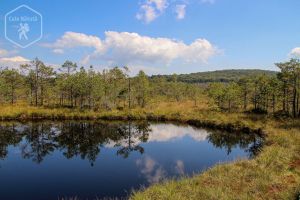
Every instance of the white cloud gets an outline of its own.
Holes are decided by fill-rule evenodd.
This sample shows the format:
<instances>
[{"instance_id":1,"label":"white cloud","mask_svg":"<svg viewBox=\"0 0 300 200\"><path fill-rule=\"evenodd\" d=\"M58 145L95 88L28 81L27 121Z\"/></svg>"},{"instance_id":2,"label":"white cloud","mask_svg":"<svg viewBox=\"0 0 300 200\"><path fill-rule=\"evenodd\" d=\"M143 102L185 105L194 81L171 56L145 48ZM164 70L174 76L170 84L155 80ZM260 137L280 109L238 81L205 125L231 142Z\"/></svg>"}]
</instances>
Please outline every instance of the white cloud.
<instances>
[{"instance_id":1,"label":"white cloud","mask_svg":"<svg viewBox=\"0 0 300 200\"><path fill-rule=\"evenodd\" d=\"M53 49L53 53L59 54L63 54L64 52L64 50L62 49Z\"/></svg>"},{"instance_id":2,"label":"white cloud","mask_svg":"<svg viewBox=\"0 0 300 200\"><path fill-rule=\"evenodd\" d=\"M17 54L18 51L16 50L12 50L0 49L0 67L16 68L19 67L20 64L23 64L29 62L30 60L21 56L17 56L15 54ZM14 55L16 56L12 56Z\"/></svg>"},{"instance_id":3,"label":"white cloud","mask_svg":"<svg viewBox=\"0 0 300 200\"><path fill-rule=\"evenodd\" d=\"M136 14L136 18L145 22L145 23L149 23L153 21L163 13L168 6L168 4L167 0L146 0L140 7L140 9L138 13Z\"/></svg>"},{"instance_id":4,"label":"white cloud","mask_svg":"<svg viewBox=\"0 0 300 200\"><path fill-rule=\"evenodd\" d=\"M60 38L52 44L44 44L44 46L54 49L58 53L62 52L66 49L81 47L90 47L94 49L93 53L86 56L82 61L84 63L89 63L91 59L100 59L113 64L113 63L125 65L140 65L151 64L158 63L166 65L176 60L181 60L185 62L191 62L196 63L200 62L204 63L218 52L217 48L205 39L197 39L190 44L185 44L184 42L167 38L155 38L146 36L142 36L136 33L108 31L104 33L106 37L102 40L96 36L87 35L82 33L67 32Z\"/></svg>"},{"instance_id":5,"label":"white cloud","mask_svg":"<svg viewBox=\"0 0 300 200\"><path fill-rule=\"evenodd\" d=\"M170 5L175 5L175 11L177 20L178 19L184 19L186 14L186 8L188 4L192 4L196 2L199 3L199 2L203 4L213 4L217 1L215 0L199 0L195 1L191 0L170 0L172 1L164 0L143 0L143 2L140 6L139 10L136 15L136 19L143 21L147 24L150 23L156 19L164 13Z\"/></svg>"},{"instance_id":6,"label":"white cloud","mask_svg":"<svg viewBox=\"0 0 300 200\"><path fill-rule=\"evenodd\" d=\"M29 62L30 60L21 56L15 56L13 57L6 57L0 58L0 65L4 67L8 67L13 68L19 67L19 65L24 64Z\"/></svg>"},{"instance_id":7,"label":"white cloud","mask_svg":"<svg viewBox=\"0 0 300 200\"><path fill-rule=\"evenodd\" d=\"M288 54L292 57L300 58L300 47L295 47L297 48L292 49L290 53Z\"/></svg>"},{"instance_id":8,"label":"white cloud","mask_svg":"<svg viewBox=\"0 0 300 200\"><path fill-rule=\"evenodd\" d=\"M186 10L186 5L182 4L180 5L176 5L175 10L177 16L175 17L178 19L184 19L185 18Z\"/></svg>"},{"instance_id":9,"label":"white cloud","mask_svg":"<svg viewBox=\"0 0 300 200\"><path fill-rule=\"evenodd\" d=\"M139 20L142 20L146 22L147 23L149 23L156 19L159 15L152 6L148 5L142 5L140 9L141 10L138 14L137 12L136 18Z\"/></svg>"},{"instance_id":10,"label":"white cloud","mask_svg":"<svg viewBox=\"0 0 300 200\"><path fill-rule=\"evenodd\" d=\"M21 56L16 56L12 57L8 57L0 58L0 61L5 62L10 62L17 63L28 62L29 60Z\"/></svg>"},{"instance_id":11,"label":"white cloud","mask_svg":"<svg viewBox=\"0 0 300 200\"><path fill-rule=\"evenodd\" d=\"M65 49L77 47L91 47L97 49L97 51L101 51L102 47L102 45L101 41L98 37L81 33L71 32L66 32L63 36L54 43L52 44L43 44L42 46L53 48L54 48L53 52L56 53L63 53L63 49Z\"/></svg>"},{"instance_id":12,"label":"white cloud","mask_svg":"<svg viewBox=\"0 0 300 200\"><path fill-rule=\"evenodd\" d=\"M162 12L163 11L168 7L168 3L167 0L148 0L149 3L153 3L156 7L158 10Z\"/></svg>"}]
</instances>

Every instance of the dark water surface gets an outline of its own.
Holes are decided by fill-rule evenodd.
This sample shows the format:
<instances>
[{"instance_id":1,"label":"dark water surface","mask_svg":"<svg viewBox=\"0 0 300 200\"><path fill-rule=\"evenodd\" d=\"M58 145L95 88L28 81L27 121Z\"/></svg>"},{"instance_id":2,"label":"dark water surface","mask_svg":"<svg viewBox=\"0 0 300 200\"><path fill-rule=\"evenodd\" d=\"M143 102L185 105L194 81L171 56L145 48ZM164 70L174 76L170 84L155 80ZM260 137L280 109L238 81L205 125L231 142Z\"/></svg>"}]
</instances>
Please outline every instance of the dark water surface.
<instances>
[{"instance_id":1,"label":"dark water surface","mask_svg":"<svg viewBox=\"0 0 300 200\"><path fill-rule=\"evenodd\" d=\"M262 139L253 135L238 133L227 133L220 131L213 131L180 125L159 123L141 122L103 122L67 121L65 122L12 123L0 124L0 199L11 200L37 200L58 199L64 197L77 197L81 199L91 199L109 197L126 197L132 189L138 189L142 186L147 186L168 178L177 178L183 176L188 176L206 169L220 162L232 161L238 158L252 157L258 150L262 143Z\"/></svg>"}]
</instances>

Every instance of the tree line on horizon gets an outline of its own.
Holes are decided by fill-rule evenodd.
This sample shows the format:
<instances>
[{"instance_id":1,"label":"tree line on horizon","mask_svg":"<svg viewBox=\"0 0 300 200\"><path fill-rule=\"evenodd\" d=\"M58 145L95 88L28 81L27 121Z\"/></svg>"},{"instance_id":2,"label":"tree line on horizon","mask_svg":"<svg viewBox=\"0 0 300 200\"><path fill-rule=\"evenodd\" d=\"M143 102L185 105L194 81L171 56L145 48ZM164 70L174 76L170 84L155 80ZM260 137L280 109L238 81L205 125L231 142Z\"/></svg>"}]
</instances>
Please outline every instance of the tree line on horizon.
<instances>
[{"instance_id":1,"label":"tree line on horizon","mask_svg":"<svg viewBox=\"0 0 300 200\"><path fill-rule=\"evenodd\" d=\"M66 61L56 70L51 66L47 66L37 58L27 64L20 65L19 69L11 69L5 68L0 71L0 102L4 102L14 104L17 102L25 102L33 106L56 106L74 108L87 108L96 110L103 109L119 109L139 107L145 107L154 96L160 99L175 99L178 101L184 97L189 97L192 99L200 92L200 88L196 88L189 84L170 82L159 78L151 80L148 77L142 70L134 77L129 76L129 68L125 67L116 67L97 72L91 65L87 70L83 67L78 67L76 63L70 61Z\"/></svg>"},{"instance_id":2,"label":"tree line on horizon","mask_svg":"<svg viewBox=\"0 0 300 200\"><path fill-rule=\"evenodd\" d=\"M225 70L208 71L200 72L185 74L178 74L177 77L177 81L182 82L190 83L207 84L214 82L218 82L227 83L231 82L236 81L242 78L252 76L250 77L257 76L264 74L268 76L276 76L277 72L277 71L264 70L258 69L223 69ZM166 78L168 80L172 80L172 75L152 75L151 78L162 77Z\"/></svg>"},{"instance_id":3,"label":"tree line on horizon","mask_svg":"<svg viewBox=\"0 0 300 200\"><path fill-rule=\"evenodd\" d=\"M76 63L70 61L66 61L56 70L51 66L47 66L37 58L27 64L23 64L17 69L4 68L0 70L0 102L14 104L22 102L34 106L65 107L74 108L99 110L104 109L108 110L140 107L144 107L154 102L163 102L189 100L193 101L196 107L200 98L208 98L213 100L213 106L223 111L231 112L242 111L261 113L271 113L295 117L300 117L300 61L296 59L281 63L276 63L276 65L281 71L274 76L267 74L255 75L246 77L244 76L237 80L226 83L220 82L205 84L186 83L178 81L178 76L175 74L167 78L162 76L148 77L142 70L134 77L129 76L129 68L125 67L116 67L101 71L97 71L91 66L87 69L83 67L78 67Z\"/></svg>"}]
</instances>

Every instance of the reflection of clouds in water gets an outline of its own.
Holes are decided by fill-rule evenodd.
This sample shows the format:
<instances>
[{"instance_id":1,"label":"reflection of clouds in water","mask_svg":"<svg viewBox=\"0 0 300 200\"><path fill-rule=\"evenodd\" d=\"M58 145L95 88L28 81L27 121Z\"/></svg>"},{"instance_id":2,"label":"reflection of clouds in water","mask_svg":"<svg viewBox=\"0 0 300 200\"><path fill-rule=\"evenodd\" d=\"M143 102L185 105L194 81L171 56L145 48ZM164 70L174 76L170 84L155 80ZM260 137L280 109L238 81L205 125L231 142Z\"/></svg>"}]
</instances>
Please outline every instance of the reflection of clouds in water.
<instances>
[{"instance_id":1,"label":"reflection of clouds in water","mask_svg":"<svg viewBox=\"0 0 300 200\"><path fill-rule=\"evenodd\" d=\"M149 140L147 141L159 141L157 142L167 141L178 138L184 138L182 137L188 136L192 138L197 141L202 141L206 140L206 139L209 134L206 130L200 129L196 129L190 126L179 126L171 124L156 124L150 126L151 132L149 135Z\"/></svg>"},{"instance_id":2,"label":"reflection of clouds in water","mask_svg":"<svg viewBox=\"0 0 300 200\"><path fill-rule=\"evenodd\" d=\"M32 124L17 124L11 127L15 130L15 134L19 134L25 132L27 128L28 129L29 129L34 125ZM51 126L49 131L51 134L52 137L61 135L62 131L61 132L61 128L54 126L56 125L50 124L53 126ZM41 134L43 134L45 133L40 130ZM37 127L40 129L41 129L41 127Z\"/></svg>"},{"instance_id":3,"label":"reflection of clouds in water","mask_svg":"<svg viewBox=\"0 0 300 200\"><path fill-rule=\"evenodd\" d=\"M50 131L53 137L54 136L58 136L62 134L62 130L60 128L56 127L52 127L51 126Z\"/></svg>"},{"instance_id":4,"label":"reflection of clouds in water","mask_svg":"<svg viewBox=\"0 0 300 200\"><path fill-rule=\"evenodd\" d=\"M190 126L180 126L172 124L151 124L149 128L150 128L151 131L149 133L148 142L165 142L187 136L195 140L196 141L202 141L206 140L209 134L206 130L202 129L197 129ZM132 137L132 142L136 145L140 144L141 142L139 138L138 137L134 137L133 139ZM117 143L113 141L110 141L109 143L105 145L108 148L114 147ZM121 141L119 142L120 146L125 146L127 143L126 138L125 141Z\"/></svg>"},{"instance_id":5,"label":"reflection of clouds in water","mask_svg":"<svg viewBox=\"0 0 300 200\"><path fill-rule=\"evenodd\" d=\"M142 175L144 175L147 180L147 182L151 184L160 182L161 181L168 177L167 171L163 168L163 166L149 156L145 156L145 157L136 160L136 164L138 168L139 168ZM185 174L184 163L182 160L177 160L175 163L174 170L170 170L176 172L176 174L181 176Z\"/></svg>"},{"instance_id":6,"label":"reflection of clouds in water","mask_svg":"<svg viewBox=\"0 0 300 200\"><path fill-rule=\"evenodd\" d=\"M176 163L175 168L176 172L180 175L184 175L184 164L182 160L177 160Z\"/></svg>"},{"instance_id":7,"label":"reflection of clouds in water","mask_svg":"<svg viewBox=\"0 0 300 200\"><path fill-rule=\"evenodd\" d=\"M137 160L136 161L136 165L140 168L141 172L145 177L150 184L157 183L161 181L165 178L166 178L167 174L166 172L160 164L148 156L145 157Z\"/></svg>"}]
</instances>

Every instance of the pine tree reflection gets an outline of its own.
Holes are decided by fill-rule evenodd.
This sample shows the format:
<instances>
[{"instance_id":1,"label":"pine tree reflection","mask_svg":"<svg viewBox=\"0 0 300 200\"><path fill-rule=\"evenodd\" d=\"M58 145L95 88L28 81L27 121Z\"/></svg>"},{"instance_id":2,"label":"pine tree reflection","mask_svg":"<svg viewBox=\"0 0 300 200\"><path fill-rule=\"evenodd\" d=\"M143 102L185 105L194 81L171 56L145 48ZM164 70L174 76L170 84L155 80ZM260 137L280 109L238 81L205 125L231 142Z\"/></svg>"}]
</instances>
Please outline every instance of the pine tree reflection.
<instances>
[{"instance_id":1,"label":"pine tree reflection","mask_svg":"<svg viewBox=\"0 0 300 200\"><path fill-rule=\"evenodd\" d=\"M164 132L170 129L163 129L162 133L156 132L157 130L152 133L149 122L104 122L100 121L94 122L88 121L84 122L66 121L64 122L48 122L28 123L24 124L18 123L12 123L5 125L0 125L0 158L4 159L8 153L8 146L12 145L20 147L22 158L30 159L37 163L41 163L46 156L56 151L60 151L68 159L81 156L81 158L89 161L93 165L100 153L101 148L113 147L117 148L117 155L127 158L133 152L138 152L143 154L145 150L140 144L145 143L151 138L149 134L171 134ZM252 134L234 133L228 133L220 131L212 131L207 138L216 148L225 148L229 155L234 147L238 147L248 152L251 157L257 154L263 144L263 139ZM162 141L166 141L165 136ZM155 137L157 142L157 137Z\"/></svg>"},{"instance_id":2,"label":"pine tree reflection","mask_svg":"<svg viewBox=\"0 0 300 200\"><path fill-rule=\"evenodd\" d=\"M149 129L150 124L145 122L143 123L138 123L134 124L130 121L129 120L128 124L120 126L119 131L119 132L122 136L122 140L118 141L117 146L123 146L122 148L117 151L117 155L121 155L122 157L127 158L131 152L136 151L140 152L142 155L144 152L144 148L139 145L140 142L147 142L149 136L150 128Z\"/></svg>"},{"instance_id":3,"label":"pine tree reflection","mask_svg":"<svg viewBox=\"0 0 300 200\"><path fill-rule=\"evenodd\" d=\"M21 145L21 151L23 158L31 159L35 162L40 163L43 161L44 157L54 151L58 146L58 145L55 141L55 133L53 129L52 128L52 124L50 123L32 123L32 124L25 126L24 125L24 130L22 131L22 135L25 135L24 139L25 143Z\"/></svg>"},{"instance_id":4,"label":"pine tree reflection","mask_svg":"<svg viewBox=\"0 0 300 200\"><path fill-rule=\"evenodd\" d=\"M18 127L14 124L10 125L6 125L0 126L0 159L4 159L7 155L8 154L8 150L7 149L9 145L11 145L15 146L19 144L22 139L22 135L18 134L17 129Z\"/></svg>"},{"instance_id":5,"label":"pine tree reflection","mask_svg":"<svg viewBox=\"0 0 300 200\"><path fill-rule=\"evenodd\" d=\"M100 149L99 144L101 144L105 138L102 136L101 132L97 132L98 129L101 130L100 127L93 125L95 124L85 122L81 123L71 122L65 123L59 123L59 129L61 132L55 139L58 143L61 150L66 158L70 158L74 157L79 156L83 159L89 160L92 166L98 155L100 153Z\"/></svg>"},{"instance_id":6,"label":"pine tree reflection","mask_svg":"<svg viewBox=\"0 0 300 200\"><path fill-rule=\"evenodd\" d=\"M60 150L67 159L79 156L83 159L88 160L93 165L100 152L101 147L112 142L118 145L115 146L122 146L121 141L129 141L128 145L119 150L117 154L126 157L133 151L144 152L144 149L138 145L135 146L133 140L140 142L147 142L149 127L149 123L135 123L129 122L129 125L122 122L113 123L91 122L76 122L69 122L54 123L48 122L32 123L27 125L23 125L23 130L19 130L24 137L22 142L20 144L21 151L23 158L31 159L35 162L39 163L43 161L44 157L56 150ZM7 134L13 137L18 131L14 130L15 134ZM3 145L3 148L5 148L12 143ZM21 136L18 142L20 142L23 136ZM7 132L2 130L3 134Z\"/></svg>"},{"instance_id":7,"label":"pine tree reflection","mask_svg":"<svg viewBox=\"0 0 300 200\"><path fill-rule=\"evenodd\" d=\"M231 153L233 148L238 147L244 150L249 153L249 157L252 157L258 154L263 144L263 138L258 136L258 135L253 134L239 133L230 133L222 131L214 131L209 134L207 139L216 147L218 148L222 148L226 149L228 155Z\"/></svg>"}]
</instances>

